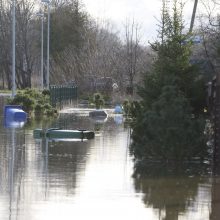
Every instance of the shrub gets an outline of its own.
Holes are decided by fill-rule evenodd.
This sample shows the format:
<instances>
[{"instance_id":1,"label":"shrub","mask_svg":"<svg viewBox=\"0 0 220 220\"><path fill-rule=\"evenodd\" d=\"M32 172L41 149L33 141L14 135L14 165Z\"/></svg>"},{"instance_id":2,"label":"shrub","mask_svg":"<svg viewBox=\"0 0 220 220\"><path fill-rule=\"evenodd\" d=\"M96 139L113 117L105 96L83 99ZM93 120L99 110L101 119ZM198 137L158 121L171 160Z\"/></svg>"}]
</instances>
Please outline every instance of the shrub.
<instances>
[{"instance_id":1,"label":"shrub","mask_svg":"<svg viewBox=\"0 0 220 220\"><path fill-rule=\"evenodd\" d=\"M95 93L93 96L93 101L95 105L96 109L99 109L104 106L104 102L105 104L103 97L100 93Z\"/></svg>"},{"instance_id":2,"label":"shrub","mask_svg":"<svg viewBox=\"0 0 220 220\"><path fill-rule=\"evenodd\" d=\"M45 110L49 110L53 108L52 107L49 103L47 103L43 105L43 107Z\"/></svg>"},{"instance_id":3,"label":"shrub","mask_svg":"<svg viewBox=\"0 0 220 220\"><path fill-rule=\"evenodd\" d=\"M42 92L42 93L45 97L46 95L49 96L50 96L50 91L46 89L45 88Z\"/></svg>"},{"instance_id":4,"label":"shrub","mask_svg":"<svg viewBox=\"0 0 220 220\"><path fill-rule=\"evenodd\" d=\"M31 114L34 109L34 113L39 115L40 114L55 115L57 114L57 110L53 108L52 107L50 103L49 91L47 90L40 92L34 89L26 89L22 91L19 91L13 99L11 97L8 101L8 104L15 105L21 105L23 108L23 110L30 114Z\"/></svg>"},{"instance_id":5,"label":"shrub","mask_svg":"<svg viewBox=\"0 0 220 220\"><path fill-rule=\"evenodd\" d=\"M14 105L21 105L23 108L23 110L29 113L34 109L35 101L32 97L27 94L20 92L16 94L14 98L9 100L9 104Z\"/></svg>"},{"instance_id":6,"label":"shrub","mask_svg":"<svg viewBox=\"0 0 220 220\"><path fill-rule=\"evenodd\" d=\"M35 109L33 110L35 110L35 114L40 114L44 112L44 108L42 104L38 103L35 105Z\"/></svg>"},{"instance_id":7,"label":"shrub","mask_svg":"<svg viewBox=\"0 0 220 220\"><path fill-rule=\"evenodd\" d=\"M58 114L57 109L51 107L51 108L46 110L46 115L49 116L56 116Z\"/></svg>"},{"instance_id":8,"label":"shrub","mask_svg":"<svg viewBox=\"0 0 220 220\"><path fill-rule=\"evenodd\" d=\"M129 100L125 99L127 100L124 100L123 105L122 103L123 111L125 116L129 116L130 114L131 106L131 102L130 104Z\"/></svg>"}]
</instances>

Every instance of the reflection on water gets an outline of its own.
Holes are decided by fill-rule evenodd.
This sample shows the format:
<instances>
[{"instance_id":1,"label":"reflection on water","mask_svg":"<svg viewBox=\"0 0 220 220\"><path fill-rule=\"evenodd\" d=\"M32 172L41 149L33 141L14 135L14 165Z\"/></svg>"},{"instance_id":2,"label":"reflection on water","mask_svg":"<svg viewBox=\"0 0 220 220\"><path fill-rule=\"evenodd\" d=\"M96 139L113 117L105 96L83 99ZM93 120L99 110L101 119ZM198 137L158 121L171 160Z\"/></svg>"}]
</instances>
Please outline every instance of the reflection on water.
<instances>
[{"instance_id":1,"label":"reflection on water","mask_svg":"<svg viewBox=\"0 0 220 220\"><path fill-rule=\"evenodd\" d=\"M185 175L170 175L165 174L154 167L150 167L151 172L144 176L132 177L133 169L133 162L128 150L130 130L110 117L105 123L97 124L85 117L70 115L62 115L59 119L45 122L36 121L28 124L23 128L5 128L1 125L0 160L0 219L21 220L75 219L80 220L94 219L95 220L111 219L163 220L190 219L197 220L220 219L219 213L220 183L220 178L211 178L211 175L200 175L200 171ZM49 141L45 139L33 140L33 128L61 127L69 129L84 128L91 130L96 130L96 136L94 140L73 142L55 141Z\"/></svg>"},{"instance_id":2,"label":"reflection on water","mask_svg":"<svg viewBox=\"0 0 220 220\"><path fill-rule=\"evenodd\" d=\"M195 164L191 164L187 167L171 167L159 164L149 164L149 169L146 175L136 175L135 180L135 186L136 190L144 193L142 200L146 205L158 210L160 214L160 219L166 220L189 219L209 219L209 212L211 209L211 193L210 195L211 187L211 179L202 175L198 175L201 170L201 165Z\"/></svg>"}]
</instances>

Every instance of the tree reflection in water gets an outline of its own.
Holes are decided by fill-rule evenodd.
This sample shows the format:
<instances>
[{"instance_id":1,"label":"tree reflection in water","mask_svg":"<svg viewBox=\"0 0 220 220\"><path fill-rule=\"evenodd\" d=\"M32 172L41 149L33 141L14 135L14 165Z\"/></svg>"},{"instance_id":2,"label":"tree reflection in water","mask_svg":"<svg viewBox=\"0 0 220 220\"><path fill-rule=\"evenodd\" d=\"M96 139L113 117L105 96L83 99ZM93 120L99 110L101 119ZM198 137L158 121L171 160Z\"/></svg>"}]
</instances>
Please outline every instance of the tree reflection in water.
<instances>
[{"instance_id":1,"label":"tree reflection in water","mask_svg":"<svg viewBox=\"0 0 220 220\"><path fill-rule=\"evenodd\" d=\"M214 175L212 179L212 208L210 214L210 220L219 220L220 218L220 164L218 163L216 164L214 164Z\"/></svg>"},{"instance_id":2,"label":"tree reflection in water","mask_svg":"<svg viewBox=\"0 0 220 220\"><path fill-rule=\"evenodd\" d=\"M197 196L199 184L205 183L208 179L203 176L208 174L210 170L209 166L205 165L201 166L201 164L185 164L181 166L173 165L175 164L170 165L158 163L150 163L145 166L144 170L137 170L134 174L134 182L136 191L144 193L143 202L149 207L159 210L159 213L164 213L164 217L160 217L164 220L177 220L180 215L185 213L194 203Z\"/></svg>"}]
</instances>

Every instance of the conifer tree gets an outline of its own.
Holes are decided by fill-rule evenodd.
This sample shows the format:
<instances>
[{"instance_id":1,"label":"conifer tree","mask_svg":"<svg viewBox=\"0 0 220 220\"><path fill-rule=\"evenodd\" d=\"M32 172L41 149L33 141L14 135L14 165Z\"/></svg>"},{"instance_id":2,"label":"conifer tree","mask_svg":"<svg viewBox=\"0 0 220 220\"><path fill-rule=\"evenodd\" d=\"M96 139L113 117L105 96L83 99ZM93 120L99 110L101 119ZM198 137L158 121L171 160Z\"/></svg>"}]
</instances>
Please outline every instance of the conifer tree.
<instances>
[{"instance_id":1,"label":"conifer tree","mask_svg":"<svg viewBox=\"0 0 220 220\"><path fill-rule=\"evenodd\" d=\"M139 88L139 93L141 100L139 108L136 108L139 113L134 117L133 130L133 142L131 149L137 160L141 160L156 158L165 161L179 161L188 160L197 157L202 158L206 150L205 139L203 135L204 124L203 115L203 110L205 106L205 85L201 76L199 75L198 68L190 63L191 45L188 35L183 33L184 29L182 14L183 5L176 0L173 1L172 15L166 6L166 0L163 1L162 18L159 32L159 40L151 45L153 50L157 53L157 57L155 61L151 72L145 74L143 86Z\"/></svg>"}]
</instances>

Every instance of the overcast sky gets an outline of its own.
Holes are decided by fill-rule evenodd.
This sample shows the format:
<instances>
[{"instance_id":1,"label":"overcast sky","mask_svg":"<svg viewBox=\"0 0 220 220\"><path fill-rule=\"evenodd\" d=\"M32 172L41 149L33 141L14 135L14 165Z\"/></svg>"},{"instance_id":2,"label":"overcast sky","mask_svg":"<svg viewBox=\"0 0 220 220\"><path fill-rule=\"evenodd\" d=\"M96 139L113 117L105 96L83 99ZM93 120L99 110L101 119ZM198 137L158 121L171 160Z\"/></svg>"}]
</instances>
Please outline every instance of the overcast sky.
<instances>
[{"instance_id":1,"label":"overcast sky","mask_svg":"<svg viewBox=\"0 0 220 220\"><path fill-rule=\"evenodd\" d=\"M156 18L160 19L160 12L162 4L162 0L82 0L85 6L86 11L88 11L93 17L103 19L110 19L113 23L117 25L118 29L122 30L122 26L125 22L127 18L135 19L141 26L143 39L141 39L145 42L149 41L153 41L156 37L157 33L157 26L158 22L157 22ZM191 16L193 8L194 0L185 0L186 4L184 8L184 18L188 27L189 27L190 21ZM198 3L198 13L200 6Z\"/></svg>"}]
</instances>

